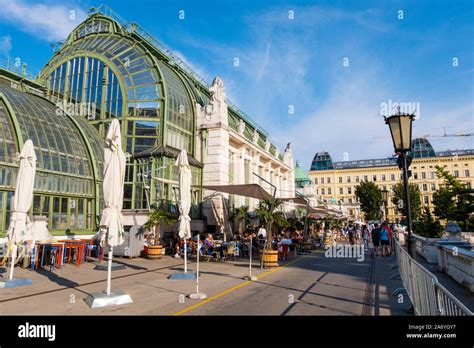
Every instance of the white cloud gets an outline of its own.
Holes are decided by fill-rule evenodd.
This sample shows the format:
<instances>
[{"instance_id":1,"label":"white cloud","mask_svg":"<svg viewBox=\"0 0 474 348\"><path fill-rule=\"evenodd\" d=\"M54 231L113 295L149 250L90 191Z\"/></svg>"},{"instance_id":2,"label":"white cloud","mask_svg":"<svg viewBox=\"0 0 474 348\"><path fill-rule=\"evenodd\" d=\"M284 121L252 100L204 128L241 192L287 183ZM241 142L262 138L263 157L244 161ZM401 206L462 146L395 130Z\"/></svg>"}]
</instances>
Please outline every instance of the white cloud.
<instances>
[{"instance_id":1,"label":"white cloud","mask_svg":"<svg viewBox=\"0 0 474 348\"><path fill-rule=\"evenodd\" d=\"M1 36L0 39L0 56L10 57L10 51L12 47L11 39L12 38L8 35L4 36Z\"/></svg>"},{"instance_id":2,"label":"white cloud","mask_svg":"<svg viewBox=\"0 0 474 348\"><path fill-rule=\"evenodd\" d=\"M57 41L65 39L70 32L83 20L86 18L87 14L82 10L73 5L69 6L62 4L54 4L54 5L39 3L31 3L20 0L16 1L8 0L0 0L0 20L12 23L19 29L32 34L41 39L49 41Z\"/></svg>"}]
</instances>

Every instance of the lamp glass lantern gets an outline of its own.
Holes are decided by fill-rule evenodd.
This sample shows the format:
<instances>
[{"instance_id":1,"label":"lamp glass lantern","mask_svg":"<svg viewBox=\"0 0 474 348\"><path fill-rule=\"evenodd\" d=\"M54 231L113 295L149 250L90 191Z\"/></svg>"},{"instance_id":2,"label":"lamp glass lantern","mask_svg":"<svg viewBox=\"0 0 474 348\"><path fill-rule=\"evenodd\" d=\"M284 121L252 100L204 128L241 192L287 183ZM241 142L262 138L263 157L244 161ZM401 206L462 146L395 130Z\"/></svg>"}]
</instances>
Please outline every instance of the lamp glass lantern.
<instances>
[{"instance_id":1,"label":"lamp glass lantern","mask_svg":"<svg viewBox=\"0 0 474 348\"><path fill-rule=\"evenodd\" d=\"M414 114L407 114L399 113L385 118L386 124L390 125L389 126L390 130L395 152L400 153L408 152L411 148L412 128L412 123L414 118Z\"/></svg>"}]
</instances>

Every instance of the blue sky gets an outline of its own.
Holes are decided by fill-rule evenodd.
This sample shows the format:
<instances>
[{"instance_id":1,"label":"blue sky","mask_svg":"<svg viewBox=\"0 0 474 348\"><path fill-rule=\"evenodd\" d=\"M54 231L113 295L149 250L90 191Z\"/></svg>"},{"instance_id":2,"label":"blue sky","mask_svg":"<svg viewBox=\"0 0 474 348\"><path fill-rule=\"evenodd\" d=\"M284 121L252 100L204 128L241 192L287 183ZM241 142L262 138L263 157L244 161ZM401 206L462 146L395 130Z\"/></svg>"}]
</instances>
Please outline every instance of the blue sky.
<instances>
[{"instance_id":1,"label":"blue sky","mask_svg":"<svg viewBox=\"0 0 474 348\"><path fill-rule=\"evenodd\" d=\"M209 82L217 75L223 78L229 98L271 134L272 139L281 149L291 141L295 158L308 170L315 152L325 150L330 152L334 160L388 157L393 152L388 130L381 115L381 104L389 102L417 103L419 115L414 124L414 135L441 135L445 126L447 133L474 132L474 2L469 0L397 1L250 1L244 0L222 1L171 0L149 1L110 1L68 0L62 1L0 0L0 60L19 58L35 71L39 70L53 54L49 43L62 39L87 16L88 8L105 2L126 20L136 22L182 57ZM435 150L474 148L474 137L459 137L441 138L431 137ZM178 17L184 10L184 20ZM240 65L234 65L237 57Z\"/></svg>"}]
</instances>

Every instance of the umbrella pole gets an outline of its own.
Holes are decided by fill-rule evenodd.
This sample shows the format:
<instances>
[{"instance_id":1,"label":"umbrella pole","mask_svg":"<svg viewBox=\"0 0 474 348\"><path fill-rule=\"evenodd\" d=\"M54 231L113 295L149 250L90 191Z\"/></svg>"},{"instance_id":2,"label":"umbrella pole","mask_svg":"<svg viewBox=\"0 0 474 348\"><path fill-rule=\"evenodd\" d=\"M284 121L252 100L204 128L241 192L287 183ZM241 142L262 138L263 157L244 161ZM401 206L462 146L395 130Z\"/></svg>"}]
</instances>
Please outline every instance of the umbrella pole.
<instances>
[{"instance_id":1,"label":"umbrella pole","mask_svg":"<svg viewBox=\"0 0 474 348\"><path fill-rule=\"evenodd\" d=\"M112 263L113 251L113 247L111 246L109 247L108 256L108 265L107 284L107 296L110 296L111 292L111 273Z\"/></svg>"},{"instance_id":2,"label":"umbrella pole","mask_svg":"<svg viewBox=\"0 0 474 348\"><path fill-rule=\"evenodd\" d=\"M200 293L199 292L199 258L200 246L199 235L198 235L197 252L197 262L196 279L196 294Z\"/></svg>"},{"instance_id":3,"label":"umbrella pole","mask_svg":"<svg viewBox=\"0 0 474 348\"><path fill-rule=\"evenodd\" d=\"M186 236L184 239L184 273L187 273L187 249Z\"/></svg>"},{"instance_id":4,"label":"umbrella pole","mask_svg":"<svg viewBox=\"0 0 474 348\"><path fill-rule=\"evenodd\" d=\"M17 246L14 242L13 245L13 247L11 259L11 265L9 277L9 280L13 280L13 275L15 263L16 254L17 250Z\"/></svg>"},{"instance_id":5,"label":"umbrella pole","mask_svg":"<svg viewBox=\"0 0 474 348\"><path fill-rule=\"evenodd\" d=\"M250 240L249 257L249 278L252 279L252 239Z\"/></svg>"}]
</instances>

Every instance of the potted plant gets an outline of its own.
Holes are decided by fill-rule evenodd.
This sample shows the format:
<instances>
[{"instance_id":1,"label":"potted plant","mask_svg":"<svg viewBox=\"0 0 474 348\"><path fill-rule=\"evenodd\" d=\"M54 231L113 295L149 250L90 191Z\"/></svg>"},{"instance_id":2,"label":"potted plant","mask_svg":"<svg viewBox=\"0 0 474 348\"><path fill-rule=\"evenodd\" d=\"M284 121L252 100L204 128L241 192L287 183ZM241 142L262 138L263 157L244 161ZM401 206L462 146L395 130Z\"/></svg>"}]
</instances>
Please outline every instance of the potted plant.
<instances>
[{"instance_id":1,"label":"potted plant","mask_svg":"<svg viewBox=\"0 0 474 348\"><path fill-rule=\"evenodd\" d=\"M147 255L147 259L160 259L162 254L161 235L161 223L170 224L176 222L176 219L170 214L162 209L153 206L153 209L150 213L148 220L143 226L145 228L150 232L147 237L148 244Z\"/></svg>"},{"instance_id":2,"label":"potted plant","mask_svg":"<svg viewBox=\"0 0 474 348\"><path fill-rule=\"evenodd\" d=\"M273 231L279 227L287 227L289 224L284 214L281 210L282 203L284 202L279 199L272 199L268 200L261 200L256 211L256 212L261 222L266 223L268 227L267 236L267 242L268 246L265 247L262 256L263 265L266 267L274 267L278 266L278 251L271 248L273 239Z\"/></svg>"}]
</instances>

